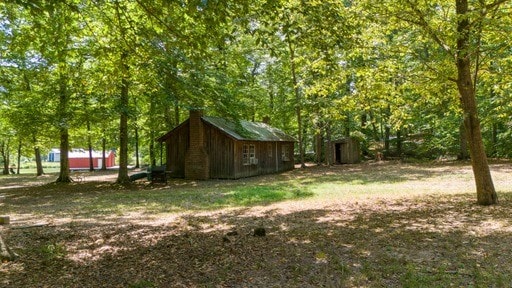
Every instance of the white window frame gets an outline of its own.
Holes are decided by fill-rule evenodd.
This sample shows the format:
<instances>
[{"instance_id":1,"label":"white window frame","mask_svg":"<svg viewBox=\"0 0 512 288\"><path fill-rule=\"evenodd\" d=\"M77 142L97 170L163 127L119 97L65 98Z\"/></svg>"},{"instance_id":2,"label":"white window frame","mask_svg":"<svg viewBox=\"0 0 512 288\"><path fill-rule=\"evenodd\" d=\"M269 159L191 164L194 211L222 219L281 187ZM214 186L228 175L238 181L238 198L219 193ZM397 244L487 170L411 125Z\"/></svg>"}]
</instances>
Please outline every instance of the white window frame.
<instances>
[{"instance_id":1,"label":"white window frame","mask_svg":"<svg viewBox=\"0 0 512 288\"><path fill-rule=\"evenodd\" d=\"M243 144L242 151L242 164L245 165L250 165L256 163L256 152L255 145L253 144Z\"/></svg>"}]
</instances>

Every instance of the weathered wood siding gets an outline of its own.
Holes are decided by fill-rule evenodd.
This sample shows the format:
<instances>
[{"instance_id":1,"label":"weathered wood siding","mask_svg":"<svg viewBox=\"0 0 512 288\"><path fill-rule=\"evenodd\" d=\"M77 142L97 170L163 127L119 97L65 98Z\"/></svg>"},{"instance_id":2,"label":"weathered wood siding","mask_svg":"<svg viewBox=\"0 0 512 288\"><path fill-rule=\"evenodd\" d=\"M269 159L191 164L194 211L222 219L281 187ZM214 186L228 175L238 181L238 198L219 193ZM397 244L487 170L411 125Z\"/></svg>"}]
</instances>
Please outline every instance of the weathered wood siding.
<instances>
[{"instance_id":1,"label":"weathered wood siding","mask_svg":"<svg viewBox=\"0 0 512 288\"><path fill-rule=\"evenodd\" d=\"M235 140L211 125L205 124L205 131L206 149L209 155L210 177L214 179L225 179L234 178L234 159L235 155L234 150L234 144Z\"/></svg>"},{"instance_id":2,"label":"weathered wood siding","mask_svg":"<svg viewBox=\"0 0 512 288\"><path fill-rule=\"evenodd\" d=\"M247 141L237 141L235 144L235 161L234 163L235 169L233 178L241 178L287 171L294 168L293 155L294 142L269 142ZM245 145L255 145L255 158L259 160L257 164L243 164L243 147ZM283 146L287 146L289 155L288 160L282 159L282 152Z\"/></svg>"},{"instance_id":3,"label":"weathered wood siding","mask_svg":"<svg viewBox=\"0 0 512 288\"><path fill-rule=\"evenodd\" d=\"M175 130L173 132L172 136L166 139L167 153L167 164L167 170L171 171L171 177L181 178L185 177L185 158L186 154L189 144L189 122L187 121Z\"/></svg>"},{"instance_id":4,"label":"weathered wood siding","mask_svg":"<svg viewBox=\"0 0 512 288\"><path fill-rule=\"evenodd\" d=\"M343 139L331 142L331 151L332 156L331 163L338 164L351 164L360 162L360 155L361 153L359 141L355 140L357 139L350 138Z\"/></svg>"}]
</instances>

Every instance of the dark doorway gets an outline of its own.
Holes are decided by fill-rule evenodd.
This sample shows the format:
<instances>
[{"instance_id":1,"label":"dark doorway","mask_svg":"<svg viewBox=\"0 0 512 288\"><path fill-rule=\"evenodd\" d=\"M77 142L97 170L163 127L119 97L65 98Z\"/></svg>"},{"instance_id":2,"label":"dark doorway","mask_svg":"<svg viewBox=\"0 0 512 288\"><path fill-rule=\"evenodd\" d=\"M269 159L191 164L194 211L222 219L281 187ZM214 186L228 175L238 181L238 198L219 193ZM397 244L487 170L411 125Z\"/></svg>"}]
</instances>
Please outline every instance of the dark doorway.
<instances>
[{"instance_id":1,"label":"dark doorway","mask_svg":"<svg viewBox=\"0 0 512 288\"><path fill-rule=\"evenodd\" d=\"M336 143L335 146L335 160L336 164L341 164L341 151L342 143Z\"/></svg>"}]
</instances>

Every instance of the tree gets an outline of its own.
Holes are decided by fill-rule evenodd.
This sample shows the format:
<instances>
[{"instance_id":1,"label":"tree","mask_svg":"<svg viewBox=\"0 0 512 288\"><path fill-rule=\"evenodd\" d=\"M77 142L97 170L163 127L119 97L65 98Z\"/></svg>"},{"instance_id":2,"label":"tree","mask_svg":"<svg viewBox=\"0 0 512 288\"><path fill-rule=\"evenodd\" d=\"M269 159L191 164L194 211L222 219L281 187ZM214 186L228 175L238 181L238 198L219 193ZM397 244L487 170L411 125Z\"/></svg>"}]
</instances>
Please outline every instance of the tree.
<instances>
[{"instance_id":1,"label":"tree","mask_svg":"<svg viewBox=\"0 0 512 288\"><path fill-rule=\"evenodd\" d=\"M460 96L464 117L464 123L473 169L477 191L477 203L483 205L497 204L497 195L495 190L487 160L480 127L480 121L477 108L475 83L477 80L478 70L472 73L471 64L476 62L476 70L480 64L478 59L481 47L471 47L475 37L481 37L474 34L474 26L478 27L484 25L482 18L471 21L472 17L469 10L468 0L456 0L457 28L457 40L455 57L458 75L456 81ZM479 7L480 12L480 16L485 16L487 10L492 10L505 1L498 1L491 4Z\"/></svg>"},{"instance_id":2,"label":"tree","mask_svg":"<svg viewBox=\"0 0 512 288\"><path fill-rule=\"evenodd\" d=\"M99 22L93 28L99 36L100 43L98 48L100 52L102 61L107 64L112 74L110 79L108 85L114 87L117 91L113 89L108 92L115 96L115 105L119 119L118 133L119 149L119 165L118 176L116 182L120 184L126 184L130 182L128 174L128 168L129 160L128 156L129 144L129 121L131 116L130 97L131 79L133 71L131 67L133 60L133 56L137 54L139 44L137 32L145 26L142 20L141 12L136 4L118 0L111 1L94 1L97 7L90 7L91 18Z\"/></svg>"},{"instance_id":3,"label":"tree","mask_svg":"<svg viewBox=\"0 0 512 288\"><path fill-rule=\"evenodd\" d=\"M44 93L56 97L48 97L48 103L52 103L55 98L57 103L54 107L54 125L57 130L59 135L61 156L60 163L60 172L56 182L68 183L71 182L68 157L69 145L69 132L71 120L73 114L70 108L70 102L72 93L71 84L73 80L72 74L73 59L76 53L76 40L79 35L79 29L76 24L79 5L72 1L67 3L51 1L41 1L36 5L25 5L21 4L22 10L27 12L24 15L26 21L30 23L31 29L25 31L26 37L30 37L33 42L31 51L34 58L39 57L37 61L43 64L47 68L45 72L48 73L49 82ZM47 40L52 38L52 42Z\"/></svg>"},{"instance_id":4,"label":"tree","mask_svg":"<svg viewBox=\"0 0 512 288\"><path fill-rule=\"evenodd\" d=\"M483 143L477 106L476 91L478 76L483 64L481 40L484 32L489 29L488 25L495 25L503 17L506 7L502 7L506 1L498 0L487 3L487 1L479 1L472 4L471 10L467 0L456 0L452 3L427 3L411 0L405 0L396 2L383 2L379 12L387 17L391 15L403 23L408 23L421 30L423 35L437 45L434 51L443 51L439 58L434 58L440 63L446 63L446 58L455 69L454 75L450 73L444 73L441 65L434 67L428 64L424 66L435 69L444 75L445 81L451 81L456 84L458 91L471 158L477 193L477 202L481 205L489 205L497 203L497 197L492 180ZM430 44L426 49L433 49Z\"/></svg>"}]
</instances>

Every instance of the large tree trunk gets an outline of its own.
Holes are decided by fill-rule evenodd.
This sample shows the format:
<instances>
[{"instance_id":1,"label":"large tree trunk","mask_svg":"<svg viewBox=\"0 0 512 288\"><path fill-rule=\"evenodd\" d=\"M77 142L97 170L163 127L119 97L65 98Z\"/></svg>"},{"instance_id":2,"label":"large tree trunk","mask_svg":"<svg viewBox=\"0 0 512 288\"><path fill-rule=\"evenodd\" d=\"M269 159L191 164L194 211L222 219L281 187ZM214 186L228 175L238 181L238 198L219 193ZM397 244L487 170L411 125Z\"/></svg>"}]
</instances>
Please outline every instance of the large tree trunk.
<instances>
[{"instance_id":1,"label":"large tree trunk","mask_svg":"<svg viewBox=\"0 0 512 288\"><path fill-rule=\"evenodd\" d=\"M119 184L126 184L130 183L130 179L128 175L128 129L129 107L129 82L130 74L128 60L129 62L129 54L127 49L120 44L121 49L119 63L121 83L120 88L120 101L119 105L120 109L119 140L120 144L118 177L116 182ZM118 23L119 33L119 40L125 42L126 42L126 31L122 21L121 10L125 7L121 7L119 2L115 2L116 15Z\"/></svg>"},{"instance_id":2,"label":"large tree trunk","mask_svg":"<svg viewBox=\"0 0 512 288\"><path fill-rule=\"evenodd\" d=\"M69 138L68 129L65 127L61 127L60 132L60 173L58 179L55 181L58 183L68 183L72 182L70 175L69 157L68 153L69 149Z\"/></svg>"},{"instance_id":3,"label":"large tree trunk","mask_svg":"<svg viewBox=\"0 0 512 288\"><path fill-rule=\"evenodd\" d=\"M69 152L69 137L67 113L68 105L67 86L66 82L67 80L65 76L61 75L60 84L60 91L59 110L58 112L60 121L59 125L60 143L60 173L58 178L55 182L62 183L69 183L71 182L68 152Z\"/></svg>"},{"instance_id":4,"label":"large tree trunk","mask_svg":"<svg viewBox=\"0 0 512 288\"><path fill-rule=\"evenodd\" d=\"M33 136L34 149L36 165L36 175L39 176L43 175L44 173L42 164L41 153L40 149L37 143L37 140L35 136Z\"/></svg>"},{"instance_id":5,"label":"large tree trunk","mask_svg":"<svg viewBox=\"0 0 512 288\"><path fill-rule=\"evenodd\" d=\"M120 184L126 184L131 182L128 175L128 118L129 100L129 96L128 63L127 65L128 57L128 52L122 52L120 57L121 77L120 105L121 109L120 113L119 140L120 138L119 166L119 170L118 177L116 182Z\"/></svg>"},{"instance_id":6,"label":"large tree trunk","mask_svg":"<svg viewBox=\"0 0 512 288\"><path fill-rule=\"evenodd\" d=\"M497 198L486 156L480 128L480 123L477 111L476 96L475 86L473 84L471 69L470 35L471 26L468 15L468 0L456 0L456 11L459 16L457 27L458 36L456 61L458 74L457 83L464 115L464 125L466 129L466 133L469 146L470 154L477 192L477 202L481 205L489 205L497 203Z\"/></svg>"},{"instance_id":7,"label":"large tree trunk","mask_svg":"<svg viewBox=\"0 0 512 288\"><path fill-rule=\"evenodd\" d=\"M8 175L9 173L9 142L2 141L0 144L0 153L2 157L3 165L3 172L1 172L5 175Z\"/></svg>"},{"instance_id":8,"label":"large tree trunk","mask_svg":"<svg viewBox=\"0 0 512 288\"><path fill-rule=\"evenodd\" d=\"M41 155L40 148L36 146L34 149L35 156L36 160L36 176L40 176L44 174L41 158Z\"/></svg>"}]
</instances>

